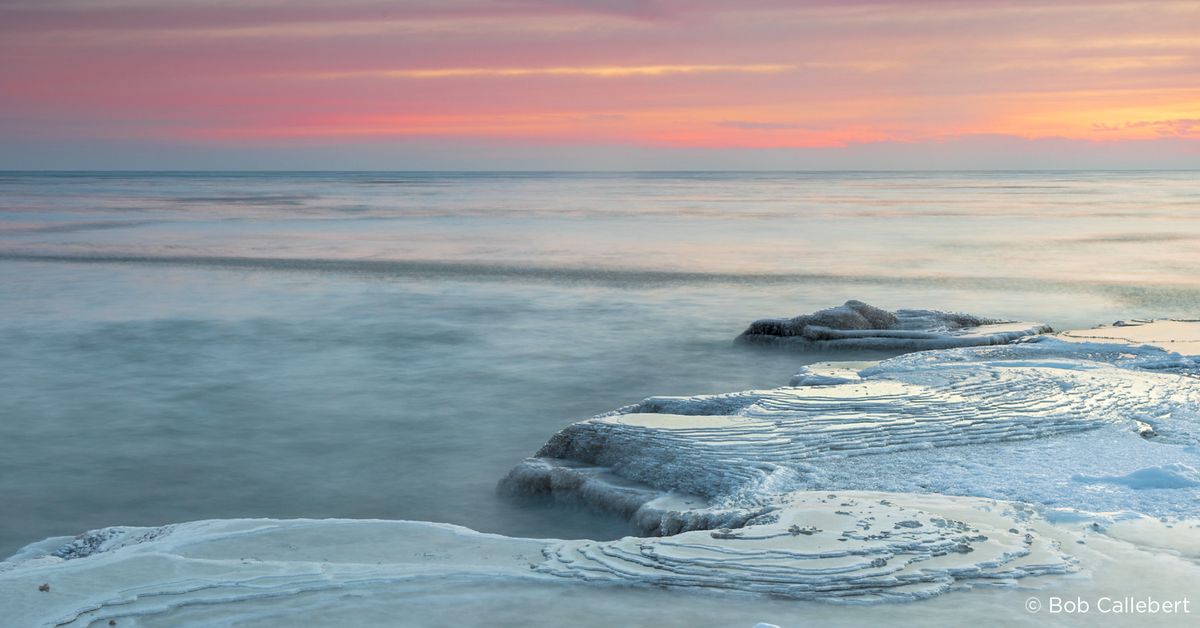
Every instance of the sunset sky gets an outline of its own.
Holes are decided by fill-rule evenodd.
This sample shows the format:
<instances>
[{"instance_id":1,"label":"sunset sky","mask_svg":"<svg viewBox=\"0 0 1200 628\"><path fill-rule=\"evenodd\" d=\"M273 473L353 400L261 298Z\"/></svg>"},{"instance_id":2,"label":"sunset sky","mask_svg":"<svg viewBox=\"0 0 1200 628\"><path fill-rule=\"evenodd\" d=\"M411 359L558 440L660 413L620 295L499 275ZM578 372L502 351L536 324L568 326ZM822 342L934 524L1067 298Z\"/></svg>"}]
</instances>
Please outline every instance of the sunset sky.
<instances>
[{"instance_id":1,"label":"sunset sky","mask_svg":"<svg viewBox=\"0 0 1200 628\"><path fill-rule=\"evenodd\" d=\"M339 0L0 0L0 168L556 168L695 168L1200 167L1200 2L849 1L717 0Z\"/></svg>"}]
</instances>

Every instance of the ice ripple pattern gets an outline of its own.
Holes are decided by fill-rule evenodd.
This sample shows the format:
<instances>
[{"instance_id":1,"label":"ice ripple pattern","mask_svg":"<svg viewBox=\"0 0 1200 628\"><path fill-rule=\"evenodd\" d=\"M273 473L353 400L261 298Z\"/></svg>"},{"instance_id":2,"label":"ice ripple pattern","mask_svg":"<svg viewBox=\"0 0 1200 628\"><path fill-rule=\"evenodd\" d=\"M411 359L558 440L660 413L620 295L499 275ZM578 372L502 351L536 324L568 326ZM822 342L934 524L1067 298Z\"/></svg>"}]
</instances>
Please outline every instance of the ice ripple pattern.
<instances>
[{"instance_id":1,"label":"ice ripple pattern","mask_svg":"<svg viewBox=\"0 0 1200 628\"><path fill-rule=\"evenodd\" d=\"M1200 400L1200 389L1190 377L1131 366L1157 357L1152 351L1118 347L1099 348L1048 339L1004 347L971 348L913 354L884 362L861 373L861 379L837 385L791 387L724 395L679 398L661 397L571 425L552 438L537 454L540 464L525 463L524 470L562 467L557 461L569 461L578 467L604 467L621 477L665 491L695 494L725 506L760 501L764 494L788 490L787 477L799 477L823 459L952 446L964 446L1044 438L1116 424L1135 426L1135 420L1149 421L1164 440L1193 437ZM508 481L537 483L519 468ZM1114 357L1112 362L1097 361L1096 357Z\"/></svg>"},{"instance_id":2,"label":"ice ripple pattern","mask_svg":"<svg viewBox=\"0 0 1200 628\"><path fill-rule=\"evenodd\" d=\"M1041 535L1030 522L1030 513L1015 505L972 498L923 497L882 493L836 493L798 492L781 499L779 515L774 522L733 530L693 531L665 538L627 538L612 542L565 541L544 550L548 560L537 567L541 572L596 581L615 581L681 588L731 589L781 597L855 603L922 599L973 583L1006 584L1023 577L1067 573L1075 568L1074 560L1062 553L1057 541Z\"/></svg>"}]
</instances>

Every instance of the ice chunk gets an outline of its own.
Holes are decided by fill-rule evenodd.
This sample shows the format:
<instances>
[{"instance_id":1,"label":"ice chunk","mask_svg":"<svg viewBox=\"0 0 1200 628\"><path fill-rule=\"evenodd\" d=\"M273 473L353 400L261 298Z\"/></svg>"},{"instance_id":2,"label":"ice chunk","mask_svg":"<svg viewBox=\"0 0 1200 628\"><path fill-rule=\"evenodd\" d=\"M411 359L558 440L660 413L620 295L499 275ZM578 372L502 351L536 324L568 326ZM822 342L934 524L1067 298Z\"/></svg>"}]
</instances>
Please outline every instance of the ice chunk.
<instances>
[{"instance_id":1,"label":"ice chunk","mask_svg":"<svg viewBox=\"0 0 1200 628\"><path fill-rule=\"evenodd\" d=\"M788 319L764 319L753 322L736 340L743 343L776 345L809 350L861 350L910 351L956 347L1002 344L1027 336L1051 332L1050 326L1038 323L1020 323L980 317L967 314L929 310L898 310L893 313L852 299L840 306Z\"/></svg>"}]
</instances>

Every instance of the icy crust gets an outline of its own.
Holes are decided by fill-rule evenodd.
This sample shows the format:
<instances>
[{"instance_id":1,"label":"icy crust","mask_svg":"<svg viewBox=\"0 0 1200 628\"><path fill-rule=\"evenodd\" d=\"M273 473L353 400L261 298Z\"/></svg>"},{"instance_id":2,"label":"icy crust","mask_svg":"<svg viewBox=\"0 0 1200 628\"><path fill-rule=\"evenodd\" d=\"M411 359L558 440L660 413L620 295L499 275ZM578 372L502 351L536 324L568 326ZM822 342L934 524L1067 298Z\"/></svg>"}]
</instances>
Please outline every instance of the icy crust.
<instances>
[{"instance_id":1,"label":"icy crust","mask_svg":"<svg viewBox=\"0 0 1200 628\"><path fill-rule=\"evenodd\" d=\"M1191 488L1200 486L1200 472L1195 467L1182 463L1171 463L1142 469L1118 476L1098 476L1076 475L1071 478L1075 481L1092 484L1114 484L1127 486L1135 490Z\"/></svg>"},{"instance_id":2,"label":"icy crust","mask_svg":"<svg viewBox=\"0 0 1200 628\"><path fill-rule=\"evenodd\" d=\"M1097 339L1073 331L1025 338L1008 345L975 348L963 351L953 350L911 353L899 356L860 371L860 375L876 372L876 368L891 370L928 366L939 363L954 362L971 362L983 360L1049 360L1061 358L1103 363L1122 368L1194 375L1200 373L1200 355L1184 355L1174 349L1175 343L1150 344L1115 337ZM1186 323L1189 334L1200 334L1200 322ZM1149 330L1160 329L1160 323L1148 324ZM1180 321L1163 321L1163 323L1180 324Z\"/></svg>"},{"instance_id":3,"label":"icy crust","mask_svg":"<svg viewBox=\"0 0 1200 628\"><path fill-rule=\"evenodd\" d=\"M891 312L852 299L843 305L788 319L764 319L753 322L736 340L741 343L775 345L808 350L855 350L910 351L972 346L1004 344L1026 336L1052 332L1051 328L1045 324L1005 321L952 312L903 309Z\"/></svg>"},{"instance_id":4,"label":"icy crust","mask_svg":"<svg viewBox=\"0 0 1200 628\"><path fill-rule=\"evenodd\" d=\"M977 583L1008 583L1021 577L1072 572L1076 563L1061 551L1055 529L1020 505L978 499L863 492L801 493L782 496L774 522L745 528L689 532L666 538L628 538L605 542L520 539L480 533L452 525L418 522L355 520L210 520L156 528L113 528L91 532L64 547L90 546L91 552L60 551L0 564L0 602L6 621L19 626L104 625L111 619L128 626L158 618L170 625L169 617L190 607L219 607L222 626L255 618L245 602L302 597L321 592L338 592L343 612L353 612L355 592L385 586L398 596L419 585L451 591L463 582L606 583L742 591L798 599L865 602L918 599Z\"/></svg>"},{"instance_id":5,"label":"icy crust","mask_svg":"<svg viewBox=\"0 0 1200 628\"><path fill-rule=\"evenodd\" d=\"M547 493L630 514L646 533L671 533L695 528L696 512L655 509L652 516L638 510L656 495L681 494L702 502L704 526L716 518L755 524L774 508L771 496L798 489L841 488L955 492L1085 508L1106 500L1106 505L1148 507L1153 514L1199 516L1197 490L1155 503L1121 493L1093 495L1071 479L1070 465L1088 469L1097 462L1110 469L1133 461L1147 467L1173 463L1200 464L1200 383L1162 366L1191 360L1155 347L1071 342L1042 337L1013 345L954 349L904 355L860 371L857 379L722 395L679 398L660 397L566 427L500 483L503 490ZM936 451L953 447L953 457L977 455L982 469L966 464L948 469ZM1043 475L1026 479L1026 469L1045 470ZM1112 459L1092 459L1099 452L1112 455ZM630 493L629 482L643 490ZM620 478L620 488L607 478Z\"/></svg>"},{"instance_id":6,"label":"icy crust","mask_svg":"<svg viewBox=\"0 0 1200 628\"><path fill-rule=\"evenodd\" d=\"M174 526L148 527L137 527L115 526L81 534L53 550L50 554L55 557L69 560L87 557L97 553L111 551L130 545L144 543L169 534Z\"/></svg>"},{"instance_id":7,"label":"icy crust","mask_svg":"<svg viewBox=\"0 0 1200 628\"><path fill-rule=\"evenodd\" d=\"M734 529L687 532L665 538L627 538L612 542L564 541L546 548L547 561L536 568L542 572L594 581L610 581L688 588L729 589L795 599L864 602L923 599L974 583L1010 583L1022 577L1071 572L1075 562L1061 551L1057 543L1040 535L1029 512L1016 505L977 499L861 492L836 493L798 492L779 497L777 515L771 522Z\"/></svg>"},{"instance_id":8,"label":"icy crust","mask_svg":"<svg viewBox=\"0 0 1200 628\"><path fill-rule=\"evenodd\" d=\"M1059 339L1071 342L1090 344L1123 344L1138 348L1137 367L1172 371L1200 378L1200 353L1200 321L1189 320L1122 321L1088 330L1076 330L1061 332L1055 335Z\"/></svg>"},{"instance_id":9,"label":"icy crust","mask_svg":"<svg viewBox=\"0 0 1200 628\"><path fill-rule=\"evenodd\" d=\"M488 535L455 526L421 522L354 520L212 520L179 524L164 528L110 528L87 533L61 548L37 557L23 551L24 560L0 562L0 606L5 626L71 626L106 625L110 619L124 626L191 606L219 606L227 611L219 626L255 618L238 614L238 602L293 597L320 591L349 591L384 584L403 588L406 583L444 579L547 579L531 568L542 561L546 541ZM91 549L85 553L76 551L81 545Z\"/></svg>"},{"instance_id":10,"label":"icy crust","mask_svg":"<svg viewBox=\"0 0 1200 628\"><path fill-rule=\"evenodd\" d=\"M771 506L752 506L748 501L729 507L712 506L703 496L675 491L663 492L646 485L627 480L603 467L575 463L566 460L534 458L513 469L501 485L502 491L555 495L561 500L580 503L617 513L627 518L639 529L648 535L665 536L692 530L705 530L722 527L741 527L774 510Z\"/></svg>"}]
</instances>

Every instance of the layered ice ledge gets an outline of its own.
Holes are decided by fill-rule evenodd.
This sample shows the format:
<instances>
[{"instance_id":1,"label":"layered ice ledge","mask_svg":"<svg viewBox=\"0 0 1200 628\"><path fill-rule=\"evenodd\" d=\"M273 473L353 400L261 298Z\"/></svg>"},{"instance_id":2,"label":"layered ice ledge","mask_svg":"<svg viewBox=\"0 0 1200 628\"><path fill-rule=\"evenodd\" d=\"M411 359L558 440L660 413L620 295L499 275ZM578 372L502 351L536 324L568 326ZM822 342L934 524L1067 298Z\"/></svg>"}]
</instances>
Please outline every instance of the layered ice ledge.
<instances>
[{"instance_id":1,"label":"layered ice ledge","mask_svg":"<svg viewBox=\"0 0 1200 628\"><path fill-rule=\"evenodd\" d=\"M1041 336L1010 345L910 353L862 370L833 376L805 371L792 381L800 386L691 397L659 397L568 426L500 483L503 491L553 494L626 514L648 534L666 534L721 525L736 526L771 521L778 496L794 490L846 488L949 492L1031 501L1055 506L1138 510L1156 515L1200 516L1200 489L1186 487L1170 495L1090 490L1083 478L1170 467L1200 468L1200 361L1156 347L1123 342L1081 342Z\"/></svg>"}]
</instances>

